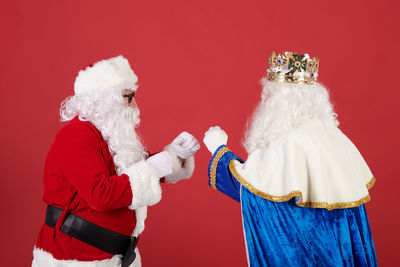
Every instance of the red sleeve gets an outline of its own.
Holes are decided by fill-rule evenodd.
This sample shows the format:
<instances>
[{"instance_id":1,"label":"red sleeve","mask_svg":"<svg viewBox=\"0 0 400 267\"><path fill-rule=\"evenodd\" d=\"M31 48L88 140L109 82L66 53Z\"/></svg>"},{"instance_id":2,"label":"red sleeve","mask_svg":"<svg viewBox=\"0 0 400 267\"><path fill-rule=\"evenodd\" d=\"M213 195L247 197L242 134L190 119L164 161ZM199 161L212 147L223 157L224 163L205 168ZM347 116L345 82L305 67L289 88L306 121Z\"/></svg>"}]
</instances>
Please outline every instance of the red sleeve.
<instances>
[{"instance_id":1,"label":"red sleeve","mask_svg":"<svg viewBox=\"0 0 400 267\"><path fill-rule=\"evenodd\" d=\"M106 164L102 155L100 143L95 133L85 124L71 124L70 127L64 127L57 137L57 143L59 148L57 153L58 163L65 178L74 186L85 201L94 209L101 211L116 209L129 206L132 201L132 193L128 175L124 174L120 176L116 175L111 176Z\"/></svg>"}]
</instances>

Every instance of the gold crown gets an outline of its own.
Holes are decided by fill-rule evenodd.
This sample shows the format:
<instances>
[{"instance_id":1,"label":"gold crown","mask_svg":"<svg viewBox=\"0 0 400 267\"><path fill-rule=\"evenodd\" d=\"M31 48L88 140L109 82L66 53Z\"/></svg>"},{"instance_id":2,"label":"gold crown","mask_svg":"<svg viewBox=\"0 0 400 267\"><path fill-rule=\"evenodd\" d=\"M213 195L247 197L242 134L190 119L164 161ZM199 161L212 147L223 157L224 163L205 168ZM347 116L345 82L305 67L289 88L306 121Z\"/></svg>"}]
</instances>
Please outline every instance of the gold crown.
<instances>
[{"instance_id":1,"label":"gold crown","mask_svg":"<svg viewBox=\"0 0 400 267\"><path fill-rule=\"evenodd\" d=\"M290 83L303 84L315 84L317 81L319 63L319 59L315 57L311 59L308 54L300 55L293 52L285 52L281 54L276 55L274 51L269 56L269 65L267 71L267 79L271 81L286 82Z\"/></svg>"}]
</instances>

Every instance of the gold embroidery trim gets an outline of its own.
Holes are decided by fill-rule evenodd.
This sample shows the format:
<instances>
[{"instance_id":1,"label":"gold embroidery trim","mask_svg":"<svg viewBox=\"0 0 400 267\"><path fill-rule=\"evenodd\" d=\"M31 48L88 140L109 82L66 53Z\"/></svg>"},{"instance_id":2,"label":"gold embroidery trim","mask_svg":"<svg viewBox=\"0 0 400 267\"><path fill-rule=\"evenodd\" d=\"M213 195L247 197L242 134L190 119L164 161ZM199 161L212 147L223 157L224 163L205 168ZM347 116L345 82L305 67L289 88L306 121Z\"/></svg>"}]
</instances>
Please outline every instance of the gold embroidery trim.
<instances>
[{"instance_id":1,"label":"gold embroidery trim","mask_svg":"<svg viewBox=\"0 0 400 267\"><path fill-rule=\"evenodd\" d=\"M209 173L210 179L210 184L212 188L217 189L216 184L216 174L217 168L219 161L224 154L229 151L231 151L226 147L222 147L217 153L212 162L210 169L210 175Z\"/></svg>"},{"instance_id":2,"label":"gold embroidery trim","mask_svg":"<svg viewBox=\"0 0 400 267\"><path fill-rule=\"evenodd\" d=\"M275 202L282 202L287 201L294 197L300 197L300 203L296 205L301 207L318 208L324 208L328 210L349 208L356 207L366 203L370 201L370 197L369 193L366 197L364 197L359 200L350 202L338 203L329 204L325 202L302 202L303 197L301 191L293 191L286 195L282 196L275 196L261 191L257 189L249 183L242 177L239 174L236 170L233 159L229 164L229 168L234 177L244 186L250 191L254 194L265 199ZM373 186L376 180L374 176L366 185L368 190Z\"/></svg>"}]
</instances>

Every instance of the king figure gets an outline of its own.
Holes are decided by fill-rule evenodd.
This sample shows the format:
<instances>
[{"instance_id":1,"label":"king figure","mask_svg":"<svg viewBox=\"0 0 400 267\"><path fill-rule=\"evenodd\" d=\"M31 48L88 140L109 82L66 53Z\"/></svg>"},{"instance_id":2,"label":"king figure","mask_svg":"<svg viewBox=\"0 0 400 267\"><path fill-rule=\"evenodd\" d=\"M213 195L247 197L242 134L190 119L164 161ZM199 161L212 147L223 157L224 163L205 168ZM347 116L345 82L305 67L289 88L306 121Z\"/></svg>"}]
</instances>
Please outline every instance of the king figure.
<instances>
[{"instance_id":1,"label":"king figure","mask_svg":"<svg viewBox=\"0 0 400 267\"><path fill-rule=\"evenodd\" d=\"M242 160L227 147L228 136L219 126L212 127L205 133L204 142L212 155L208 170L210 186L241 203L243 226L249 266L377 266L377 262L374 245L365 205L371 199L368 191L373 185L375 180L368 166L355 146L341 131L326 88L317 81L319 62L318 58L310 58L308 54L302 55L290 52L270 55L267 77L262 80L263 88L260 102L251 120L250 127L246 132L244 145L248 153L247 161Z\"/></svg>"}]
</instances>

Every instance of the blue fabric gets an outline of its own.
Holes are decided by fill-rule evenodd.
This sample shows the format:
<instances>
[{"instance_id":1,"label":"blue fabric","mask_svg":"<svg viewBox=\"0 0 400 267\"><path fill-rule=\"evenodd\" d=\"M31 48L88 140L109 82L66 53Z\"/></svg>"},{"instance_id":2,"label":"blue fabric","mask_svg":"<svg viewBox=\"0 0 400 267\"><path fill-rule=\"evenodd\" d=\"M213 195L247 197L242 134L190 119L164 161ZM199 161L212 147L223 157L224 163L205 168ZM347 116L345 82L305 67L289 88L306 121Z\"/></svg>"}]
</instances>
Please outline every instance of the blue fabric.
<instances>
[{"instance_id":1,"label":"blue fabric","mask_svg":"<svg viewBox=\"0 0 400 267\"><path fill-rule=\"evenodd\" d=\"M244 161L235 155L230 151L228 151L219 159L217 168L216 179L216 184L217 190L237 201L240 202L240 183L234 178L230 172L228 167L229 163L233 158L241 162ZM216 156L220 150L227 146L222 145L215 151L210 161L208 168L209 177L210 175L210 169L213 162ZM209 180L209 184L211 187L210 178Z\"/></svg>"},{"instance_id":2,"label":"blue fabric","mask_svg":"<svg viewBox=\"0 0 400 267\"><path fill-rule=\"evenodd\" d=\"M250 262L250 266L254 267L259 266L378 266L371 232L365 207L364 205L355 208L339 209L329 211L325 209L297 207L293 199L287 202L273 202L255 195L243 186L241 192L242 214L246 239Z\"/></svg>"},{"instance_id":3,"label":"blue fabric","mask_svg":"<svg viewBox=\"0 0 400 267\"><path fill-rule=\"evenodd\" d=\"M371 232L364 204L358 207L346 209L338 209L330 211L324 209L297 207L293 199L286 202L273 202L257 196L252 193L238 182L229 170L229 162L233 159L242 160L230 151L226 152L218 161L216 157L219 151L226 146L220 146L214 154L208 168L210 176L211 163L217 164L216 173L216 189L237 201L241 201L243 222L250 264L251 267L267 266L378 266Z\"/></svg>"}]
</instances>

